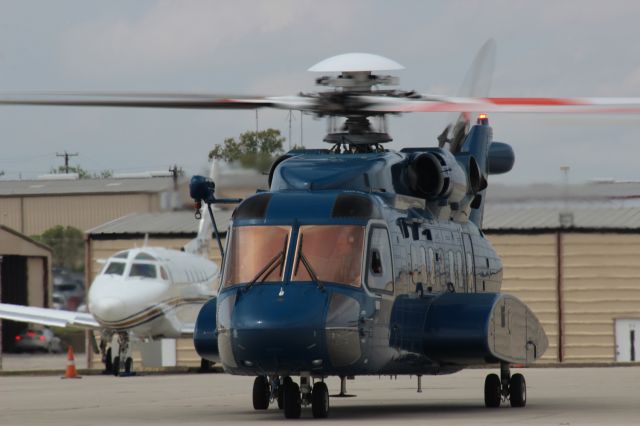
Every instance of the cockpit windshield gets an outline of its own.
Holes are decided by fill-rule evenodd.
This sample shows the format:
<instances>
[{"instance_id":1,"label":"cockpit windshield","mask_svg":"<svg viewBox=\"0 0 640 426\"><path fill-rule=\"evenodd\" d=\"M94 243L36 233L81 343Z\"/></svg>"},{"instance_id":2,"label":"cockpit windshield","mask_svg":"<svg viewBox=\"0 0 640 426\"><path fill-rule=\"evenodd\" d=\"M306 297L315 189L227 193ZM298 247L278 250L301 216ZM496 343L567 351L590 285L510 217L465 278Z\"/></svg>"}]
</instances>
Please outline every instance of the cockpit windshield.
<instances>
[{"instance_id":1,"label":"cockpit windshield","mask_svg":"<svg viewBox=\"0 0 640 426\"><path fill-rule=\"evenodd\" d=\"M286 256L291 230L291 226L248 226L233 228L231 239L227 255L223 285L227 286L241 283L278 281L283 279L284 267L286 260Z\"/></svg>"},{"instance_id":2,"label":"cockpit windshield","mask_svg":"<svg viewBox=\"0 0 640 426\"><path fill-rule=\"evenodd\" d=\"M151 278L156 278L157 276L156 265L148 263L133 263L130 270L129 275L130 277Z\"/></svg>"},{"instance_id":3,"label":"cockpit windshield","mask_svg":"<svg viewBox=\"0 0 640 426\"><path fill-rule=\"evenodd\" d=\"M103 274L108 275L106 274L117 275L123 275L125 269L126 263L122 262L110 262L105 269L103 273Z\"/></svg>"},{"instance_id":4,"label":"cockpit windshield","mask_svg":"<svg viewBox=\"0 0 640 426\"><path fill-rule=\"evenodd\" d=\"M298 236L292 281L311 281L315 278L320 281L344 284L357 287L361 285L361 267L364 244L365 227L361 226L341 225L311 225L309 226L301 226Z\"/></svg>"}]
</instances>

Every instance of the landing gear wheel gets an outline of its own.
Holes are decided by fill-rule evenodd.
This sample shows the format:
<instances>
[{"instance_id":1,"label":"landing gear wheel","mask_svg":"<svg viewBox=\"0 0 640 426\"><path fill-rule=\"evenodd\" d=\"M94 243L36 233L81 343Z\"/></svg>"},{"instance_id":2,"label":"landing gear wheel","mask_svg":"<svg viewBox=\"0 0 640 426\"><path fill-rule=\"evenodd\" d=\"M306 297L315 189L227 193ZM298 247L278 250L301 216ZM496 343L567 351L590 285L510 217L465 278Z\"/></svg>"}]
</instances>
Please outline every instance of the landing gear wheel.
<instances>
[{"instance_id":1,"label":"landing gear wheel","mask_svg":"<svg viewBox=\"0 0 640 426\"><path fill-rule=\"evenodd\" d=\"M290 376L284 376L278 388L277 404L279 409L283 409L284 407L284 390L287 385L292 383L292 380Z\"/></svg>"},{"instance_id":2,"label":"landing gear wheel","mask_svg":"<svg viewBox=\"0 0 640 426\"><path fill-rule=\"evenodd\" d=\"M329 409L329 395L327 385L323 382L318 382L313 386L312 393L312 412L314 418L324 418L328 417Z\"/></svg>"},{"instance_id":3,"label":"landing gear wheel","mask_svg":"<svg viewBox=\"0 0 640 426\"><path fill-rule=\"evenodd\" d=\"M205 372L209 372L211 371L214 364L214 362L202 358L199 372L201 373Z\"/></svg>"},{"instance_id":4,"label":"landing gear wheel","mask_svg":"<svg viewBox=\"0 0 640 426\"><path fill-rule=\"evenodd\" d=\"M111 373L113 370L113 365L111 348L108 348L106 352L104 357L103 362L105 366L105 373Z\"/></svg>"},{"instance_id":5,"label":"landing gear wheel","mask_svg":"<svg viewBox=\"0 0 640 426\"><path fill-rule=\"evenodd\" d=\"M526 384L524 376L518 373L511 376L510 383L510 403L512 407L524 407L526 404Z\"/></svg>"},{"instance_id":6,"label":"landing gear wheel","mask_svg":"<svg viewBox=\"0 0 640 426\"><path fill-rule=\"evenodd\" d=\"M486 376L484 388L484 398L486 407L495 408L500 406L501 398L501 382L499 376L496 374L490 374Z\"/></svg>"},{"instance_id":7,"label":"landing gear wheel","mask_svg":"<svg viewBox=\"0 0 640 426\"><path fill-rule=\"evenodd\" d=\"M301 397L299 385L292 381L288 383L285 381L284 392L284 412L285 418L300 418L301 414Z\"/></svg>"},{"instance_id":8,"label":"landing gear wheel","mask_svg":"<svg viewBox=\"0 0 640 426\"><path fill-rule=\"evenodd\" d=\"M125 374L131 374L132 367L133 363L133 359L131 357L127 357L125 361L125 363L124 370Z\"/></svg>"},{"instance_id":9,"label":"landing gear wheel","mask_svg":"<svg viewBox=\"0 0 640 426\"><path fill-rule=\"evenodd\" d=\"M279 410L284 408L284 386L282 383L278 388L277 405Z\"/></svg>"},{"instance_id":10,"label":"landing gear wheel","mask_svg":"<svg viewBox=\"0 0 640 426\"><path fill-rule=\"evenodd\" d=\"M268 381L265 376L257 376L254 381L252 394L253 396L253 405L254 409L259 410L263 410L268 409L270 396L270 390Z\"/></svg>"},{"instance_id":11,"label":"landing gear wheel","mask_svg":"<svg viewBox=\"0 0 640 426\"><path fill-rule=\"evenodd\" d=\"M118 376L120 372L120 358L121 357L117 356L113 359L112 372L114 376Z\"/></svg>"}]
</instances>

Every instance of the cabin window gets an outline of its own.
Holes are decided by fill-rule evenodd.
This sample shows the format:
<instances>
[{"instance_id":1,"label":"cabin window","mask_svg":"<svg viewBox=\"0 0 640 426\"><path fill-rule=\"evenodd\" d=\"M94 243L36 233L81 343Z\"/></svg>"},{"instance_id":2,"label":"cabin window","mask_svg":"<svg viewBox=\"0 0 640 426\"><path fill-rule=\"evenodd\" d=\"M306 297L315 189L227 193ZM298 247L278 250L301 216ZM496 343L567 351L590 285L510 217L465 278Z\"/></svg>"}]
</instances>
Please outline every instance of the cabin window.
<instances>
[{"instance_id":1,"label":"cabin window","mask_svg":"<svg viewBox=\"0 0 640 426\"><path fill-rule=\"evenodd\" d=\"M110 262L106 268L105 269L104 274L111 275L123 275L126 264L127 263L119 262Z\"/></svg>"},{"instance_id":2,"label":"cabin window","mask_svg":"<svg viewBox=\"0 0 640 426\"><path fill-rule=\"evenodd\" d=\"M255 279L258 282L274 282L283 280L284 268L291 230L291 226L247 226L233 228L225 262L224 280L223 285L228 286L243 283L248 283Z\"/></svg>"},{"instance_id":3,"label":"cabin window","mask_svg":"<svg viewBox=\"0 0 640 426\"><path fill-rule=\"evenodd\" d=\"M378 249L377 248L372 250L371 257L371 270L372 274L377 276L382 275L383 271L382 260Z\"/></svg>"},{"instance_id":4,"label":"cabin window","mask_svg":"<svg viewBox=\"0 0 640 426\"><path fill-rule=\"evenodd\" d=\"M374 291L384 291L393 292L393 278L392 257L389 239L388 232L385 228L377 227L373 227L370 232L369 241L369 248L367 282L368 287Z\"/></svg>"},{"instance_id":5,"label":"cabin window","mask_svg":"<svg viewBox=\"0 0 640 426\"><path fill-rule=\"evenodd\" d=\"M323 282L343 284L357 287L361 285L361 274L365 227L352 225L310 225L300 227L296 249L292 281L312 281L314 274L319 281Z\"/></svg>"},{"instance_id":6,"label":"cabin window","mask_svg":"<svg viewBox=\"0 0 640 426\"><path fill-rule=\"evenodd\" d=\"M143 263L133 263L129 273L129 277L153 278L157 278L156 266L155 264Z\"/></svg>"}]
</instances>

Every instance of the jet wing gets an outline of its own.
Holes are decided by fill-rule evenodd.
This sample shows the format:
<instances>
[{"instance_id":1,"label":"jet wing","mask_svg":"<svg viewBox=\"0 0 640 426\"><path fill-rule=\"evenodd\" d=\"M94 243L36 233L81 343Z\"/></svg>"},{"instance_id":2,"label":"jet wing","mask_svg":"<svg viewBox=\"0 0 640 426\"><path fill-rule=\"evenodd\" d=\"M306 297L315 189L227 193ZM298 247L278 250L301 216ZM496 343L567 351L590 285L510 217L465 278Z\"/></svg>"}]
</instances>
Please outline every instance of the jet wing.
<instances>
[{"instance_id":1,"label":"jet wing","mask_svg":"<svg viewBox=\"0 0 640 426\"><path fill-rule=\"evenodd\" d=\"M184 335L191 336L194 334L195 324L193 323L189 323L191 324L184 324L181 329L181 334Z\"/></svg>"},{"instance_id":2,"label":"jet wing","mask_svg":"<svg viewBox=\"0 0 640 426\"><path fill-rule=\"evenodd\" d=\"M77 326L77 327L97 329L102 327L100 325L90 313L59 310L47 308L34 307L0 303L0 319L31 323L57 327Z\"/></svg>"}]
</instances>

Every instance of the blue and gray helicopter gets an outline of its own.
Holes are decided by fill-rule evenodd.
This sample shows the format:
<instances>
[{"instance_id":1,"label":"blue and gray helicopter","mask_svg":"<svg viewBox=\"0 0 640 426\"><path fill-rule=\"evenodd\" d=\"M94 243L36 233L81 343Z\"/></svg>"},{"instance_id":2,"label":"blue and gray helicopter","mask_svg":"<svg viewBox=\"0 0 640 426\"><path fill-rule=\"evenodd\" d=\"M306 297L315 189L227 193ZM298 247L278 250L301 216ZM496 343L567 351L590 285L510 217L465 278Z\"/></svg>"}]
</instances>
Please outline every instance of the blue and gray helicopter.
<instances>
[{"instance_id":1,"label":"blue and gray helicopter","mask_svg":"<svg viewBox=\"0 0 640 426\"><path fill-rule=\"evenodd\" d=\"M510 171L516 158L510 145L495 141L485 112L640 112L640 100L628 98L486 98L493 61L494 42L484 45L472 66L471 76L460 96L451 97L379 88L398 83L395 77L375 73L403 68L394 61L375 55L359 53L335 56L317 64L309 70L326 74L315 81L330 90L287 96L261 97L225 97L203 94L149 93L15 93L0 95L0 105L36 105L199 109L244 109L271 108L300 111L329 119L328 149L290 151L275 161L269 174L269 190L247 197L234 210L226 242L223 268L218 295L201 308L194 335L195 347L202 358L219 363L231 374L255 376L252 395L254 409L266 410L273 401L288 418L300 418L302 406L311 406L313 417L322 418L329 415L329 394L325 379L332 375L341 378L340 396L346 395L346 379L359 375L417 375L450 374L475 365L495 366L500 372L487 375L483 388L486 407L497 407L508 400L513 407L525 407L527 399L525 377L509 372L512 364L530 364L542 356L549 345L544 330L533 312L517 298L500 292L503 264L481 229L488 177ZM396 152L384 147L391 139L387 131L386 115L411 112L452 112L460 115L439 135L437 148L419 145ZM212 204L239 201L215 198L215 183L197 175L191 181L191 196L199 203L207 203L218 236Z\"/></svg>"},{"instance_id":2,"label":"blue and gray helicopter","mask_svg":"<svg viewBox=\"0 0 640 426\"><path fill-rule=\"evenodd\" d=\"M196 324L195 347L202 358L221 363L228 373L256 376L252 392L254 409L267 409L274 400L287 418L300 418L302 406L310 405L314 417L328 417L330 394L324 380L329 376L340 376L342 396L346 393L345 379L359 375L429 375L454 373L472 365L499 364L500 374L489 374L484 382L485 405L497 408L507 398L515 408L526 405L526 383L522 374L510 374L510 364L528 364L539 358L549 346L544 330L533 312L517 298L500 292L503 264L482 231L484 197L489 175L509 172L515 160L511 146L495 141L486 114L480 114L472 127L468 112L441 135L439 147L406 148L398 152L385 149L384 143L391 141L384 124L385 111L376 110L399 99L408 104L422 99L411 92L373 91L372 86L391 83L393 78L372 74L373 70L399 67L386 58L352 54L328 59L311 70L342 72L336 77L322 77L317 81L335 89L299 101L318 114L344 118L326 137L330 149L292 150L275 161L269 174L269 191L254 194L237 205L230 224L219 294L202 308ZM216 200L214 183L198 175L191 180L191 197L209 204L234 200Z\"/></svg>"}]
</instances>

